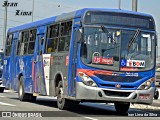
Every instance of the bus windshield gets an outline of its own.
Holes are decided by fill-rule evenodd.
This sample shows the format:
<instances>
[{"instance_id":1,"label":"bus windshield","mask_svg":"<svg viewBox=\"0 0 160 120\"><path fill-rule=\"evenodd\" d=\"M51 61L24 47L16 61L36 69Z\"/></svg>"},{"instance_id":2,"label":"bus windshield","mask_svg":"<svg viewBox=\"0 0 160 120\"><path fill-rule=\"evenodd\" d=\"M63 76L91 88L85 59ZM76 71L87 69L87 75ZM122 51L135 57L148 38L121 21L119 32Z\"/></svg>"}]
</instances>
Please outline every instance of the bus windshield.
<instances>
[{"instance_id":1,"label":"bus windshield","mask_svg":"<svg viewBox=\"0 0 160 120\"><path fill-rule=\"evenodd\" d=\"M149 70L153 68L154 67L155 49L155 34L151 32L144 32L141 30L126 30L114 29L108 28L102 29L102 27L85 27L84 30L84 39L81 46L81 59L83 63L89 66L103 69L120 71L140 71Z\"/></svg>"}]
</instances>

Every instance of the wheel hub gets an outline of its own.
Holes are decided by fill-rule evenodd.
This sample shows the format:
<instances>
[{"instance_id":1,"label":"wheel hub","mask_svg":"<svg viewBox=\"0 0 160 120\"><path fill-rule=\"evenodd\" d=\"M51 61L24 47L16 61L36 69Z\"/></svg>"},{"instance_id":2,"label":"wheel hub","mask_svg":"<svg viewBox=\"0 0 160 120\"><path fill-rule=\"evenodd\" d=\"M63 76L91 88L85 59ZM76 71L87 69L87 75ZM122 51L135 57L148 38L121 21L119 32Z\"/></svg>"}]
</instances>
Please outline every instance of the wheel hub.
<instances>
[{"instance_id":1,"label":"wheel hub","mask_svg":"<svg viewBox=\"0 0 160 120\"><path fill-rule=\"evenodd\" d=\"M62 95L63 97L63 90L62 86L59 90L58 95L58 101L61 105L63 99Z\"/></svg>"},{"instance_id":2,"label":"wheel hub","mask_svg":"<svg viewBox=\"0 0 160 120\"><path fill-rule=\"evenodd\" d=\"M23 92L22 88L23 89L22 86L23 85L20 85L19 90L19 95L22 96L22 90Z\"/></svg>"}]
</instances>

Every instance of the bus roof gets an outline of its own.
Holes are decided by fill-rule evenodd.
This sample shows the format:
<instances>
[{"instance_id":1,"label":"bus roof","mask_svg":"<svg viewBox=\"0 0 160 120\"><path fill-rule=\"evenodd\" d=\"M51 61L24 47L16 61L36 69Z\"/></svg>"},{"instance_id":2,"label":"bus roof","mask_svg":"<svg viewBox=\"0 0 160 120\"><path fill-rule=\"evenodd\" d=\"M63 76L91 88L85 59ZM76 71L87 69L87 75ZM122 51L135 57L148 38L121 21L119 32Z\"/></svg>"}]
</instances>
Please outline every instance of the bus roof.
<instances>
[{"instance_id":1,"label":"bus roof","mask_svg":"<svg viewBox=\"0 0 160 120\"><path fill-rule=\"evenodd\" d=\"M151 15L138 12L129 11L127 10L111 9L94 8L93 8L85 8L75 11L67 13L64 13L60 15L56 16L55 16L41 20L30 23L29 23L19 26L11 28L8 31L8 33L10 33L23 30L33 28L40 26L46 25L49 24L60 21L65 20L71 19L73 18L82 17L86 11L101 11L112 12L125 13L129 14L140 15L145 16L152 17Z\"/></svg>"}]
</instances>

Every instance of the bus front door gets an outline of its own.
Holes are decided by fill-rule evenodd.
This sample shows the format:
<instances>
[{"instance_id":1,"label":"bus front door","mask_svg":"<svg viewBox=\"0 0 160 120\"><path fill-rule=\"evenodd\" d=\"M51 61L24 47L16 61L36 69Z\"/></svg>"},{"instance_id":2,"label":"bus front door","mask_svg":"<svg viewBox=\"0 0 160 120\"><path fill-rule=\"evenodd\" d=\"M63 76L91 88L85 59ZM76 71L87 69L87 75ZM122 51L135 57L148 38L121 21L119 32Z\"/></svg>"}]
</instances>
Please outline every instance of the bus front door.
<instances>
[{"instance_id":1,"label":"bus front door","mask_svg":"<svg viewBox=\"0 0 160 120\"><path fill-rule=\"evenodd\" d=\"M74 41L73 39L71 44L73 45L72 51L71 49L70 51L70 55L73 55L69 57L71 58L70 59L69 64L70 62L69 66L70 70L69 71L69 87L70 85L69 89L69 93L68 91L69 95L69 96L76 97L76 79L77 65L77 54L78 50L77 52L78 48L78 42L77 42L79 38L80 37L78 37L80 33L79 32L79 28L75 28L74 31Z\"/></svg>"},{"instance_id":2,"label":"bus front door","mask_svg":"<svg viewBox=\"0 0 160 120\"><path fill-rule=\"evenodd\" d=\"M37 35L35 47L34 56L34 80L33 78L34 82L34 93L39 94L45 95L46 93L44 79L43 64L43 59L42 61L43 57L42 57L44 46L44 41L45 35L41 34L39 35Z\"/></svg>"}]
</instances>

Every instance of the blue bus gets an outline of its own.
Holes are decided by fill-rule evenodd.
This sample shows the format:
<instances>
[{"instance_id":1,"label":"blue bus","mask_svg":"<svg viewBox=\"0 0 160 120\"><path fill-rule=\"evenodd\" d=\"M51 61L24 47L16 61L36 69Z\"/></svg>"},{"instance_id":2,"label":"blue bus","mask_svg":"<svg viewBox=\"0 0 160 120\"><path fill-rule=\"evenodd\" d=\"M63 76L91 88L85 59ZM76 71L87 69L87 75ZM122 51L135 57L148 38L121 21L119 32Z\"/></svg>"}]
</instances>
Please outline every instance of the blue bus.
<instances>
[{"instance_id":1,"label":"blue bus","mask_svg":"<svg viewBox=\"0 0 160 120\"><path fill-rule=\"evenodd\" d=\"M20 101L35 101L37 96L40 95L52 96L57 97L57 105L59 109L67 109L74 103L76 104L87 101L92 102L106 102L114 103L116 111L122 113L127 113L131 103L152 104L154 94L155 82L156 44L157 39L154 20L151 15L137 12L123 10L92 8L85 8L72 12L63 14L42 20L27 24L12 28L8 30L5 48L4 64L3 69L3 83L5 87L17 91Z\"/></svg>"},{"instance_id":2,"label":"blue bus","mask_svg":"<svg viewBox=\"0 0 160 120\"><path fill-rule=\"evenodd\" d=\"M3 86L2 81L2 76L3 66L3 62L4 54L3 50L0 50L0 93L3 93L5 86Z\"/></svg>"}]
</instances>

